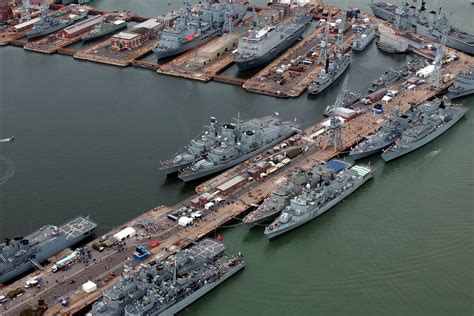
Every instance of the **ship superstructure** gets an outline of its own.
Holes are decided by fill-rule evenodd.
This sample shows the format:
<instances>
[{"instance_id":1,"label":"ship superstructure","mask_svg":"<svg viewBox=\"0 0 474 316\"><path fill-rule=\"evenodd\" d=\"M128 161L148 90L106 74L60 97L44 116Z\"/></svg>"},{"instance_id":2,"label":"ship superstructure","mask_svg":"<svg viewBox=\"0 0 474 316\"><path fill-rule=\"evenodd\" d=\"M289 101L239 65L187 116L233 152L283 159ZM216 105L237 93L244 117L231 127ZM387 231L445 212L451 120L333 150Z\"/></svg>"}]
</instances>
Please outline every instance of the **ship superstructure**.
<instances>
[{"instance_id":1,"label":"ship superstructure","mask_svg":"<svg viewBox=\"0 0 474 316\"><path fill-rule=\"evenodd\" d=\"M448 95L450 99L453 99L470 95L474 93L474 65L470 65L469 71L465 72L461 72L456 75L453 85L448 89L449 93Z\"/></svg>"},{"instance_id":2,"label":"ship superstructure","mask_svg":"<svg viewBox=\"0 0 474 316\"><path fill-rule=\"evenodd\" d=\"M443 32L447 29L447 38L446 45L472 55L474 54L474 36L466 32L460 30L454 27L449 24L449 19L440 7L438 11L428 11L426 7L426 2L422 0L420 8L417 8L415 0L411 6L407 1L403 1L404 5L400 7L396 5L385 2L375 2L370 5L372 12L378 17L396 24L410 32L415 32L419 35L433 41L440 42L443 36Z\"/></svg>"},{"instance_id":3,"label":"ship superstructure","mask_svg":"<svg viewBox=\"0 0 474 316\"><path fill-rule=\"evenodd\" d=\"M117 19L111 19L107 17L93 29L89 32L81 36L81 40L85 42L97 39L109 34L110 34L127 27L127 23L125 20Z\"/></svg>"},{"instance_id":4,"label":"ship superstructure","mask_svg":"<svg viewBox=\"0 0 474 316\"><path fill-rule=\"evenodd\" d=\"M208 152L206 157L195 162L186 168L180 171L178 177L184 181L191 181L227 169L256 155L274 146L285 139L293 135L299 131L295 125L291 122L283 122L276 118L270 116L257 119L253 119L243 122L239 119L236 120L236 124L228 124L224 126L221 131L221 137L219 140L219 145L214 147Z\"/></svg>"},{"instance_id":5,"label":"ship superstructure","mask_svg":"<svg viewBox=\"0 0 474 316\"><path fill-rule=\"evenodd\" d=\"M392 144L399 138L404 130L409 126L412 121L412 112L405 114L400 114L398 106L395 111L388 116L386 120L382 123L381 128L376 132L366 138L352 149L349 154L350 157L356 160L378 153Z\"/></svg>"},{"instance_id":6,"label":"ship superstructure","mask_svg":"<svg viewBox=\"0 0 474 316\"><path fill-rule=\"evenodd\" d=\"M5 242L0 245L0 284L8 281L23 273L37 267L52 256L65 249L74 245L92 234L96 228L97 224L88 218L78 217L60 226L48 225L42 227L36 231L24 237L16 237L12 239L5 238Z\"/></svg>"},{"instance_id":7,"label":"ship superstructure","mask_svg":"<svg viewBox=\"0 0 474 316\"><path fill-rule=\"evenodd\" d=\"M129 273L110 290L105 292L102 299L93 305L93 315L124 315L128 316L137 315L173 315L201 297L245 267L245 263L240 255L235 257L225 254L225 246L220 242L207 238L186 249L182 250L162 261L155 261L146 265L142 265L135 271Z\"/></svg>"},{"instance_id":8,"label":"ship superstructure","mask_svg":"<svg viewBox=\"0 0 474 316\"><path fill-rule=\"evenodd\" d=\"M241 71L243 71L263 65L271 61L284 51L294 44L306 29L306 25L311 21L312 17L305 11L297 11L294 16L293 20L289 21L284 21L275 26L265 24L261 26L254 11L254 20L252 26L246 35L240 38L238 43L237 52L233 54L233 59Z\"/></svg>"},{"instance_id":9,"label":"ship superstructure","mask_svg":"<svg viewBox=\"0 0 474 316\"><path fill-rule=\"evenodd\" d=\"M64 17L58 17L49 13L49 4L47 1L43 1L41 8L40 18L39 21L34 24L33 27L26 35L29 40L54 33L58 31L71 25L76 22L86 18L88 13L88 12L84 10L76 15L71 13Z\"/></svg>"},{"instance_id":10,"label":"ship superstructure","mask_svg":"<svg viewBox=\"0 0 474 316\"><path fill-rule=\"evenodd\" d=\"M270 239L276 237L300 226L316 218L334 206L352 193L367 181L373 176L374 170L370 166L362 165L346 166L336 169L330 167L323 163L313 167L312 172L319 177L319 181L312 186L308 184L303 190L301 194L291 199L290 203L276 220L266 227L264 234Z\"/></svg>"},{"instance_id":11,"label":"ship superstructure","mask_svg":"<svg viewBox=\"0 0 474 316\"><path fill-rule=\"evenodd\" d=\"M169 174L176 172L205 157L210 149L218 145L221 138L220 134L223 127L218 124L216 117L210 117L210 124L201 135L194 139L182 150L174 155L174 157L161 163L160 171ZM223 126L226 128L227 124Z\"/></svg>"},{"instance_id":12,"label":"ship superstructure","mask_svg":"<svg viewBox=\"0 0 474 316\"><path fill-rule=\"evenodd\" d=\"M468 109L465 107L457 105L451 105L439 100L432 101L427 101L421 105L425 110L422 111L417 120L414 120L410 126L403 132L399 140L398 140L382 154L383 160L387 162L409 153L427 144L445 132L460 120L464 116Z\"/></svg>"},{"instance_id":13,"label":"ship superstructure","mask_svg":"<svg viewBox=\"0 0 474 316\"><path fill-rule=\"evenodd\" d=\"M209 39L220 35L227 31L231 31L243 18L247 10L247 6L239 3L225 1L219 2L213 2L206 0L193 9L187 0L185 3L185 7L181 9L173 27L167 28L161 31L159 43L153 48L158 60L183 53L199 45Z\"/></svg>"}]
</instances>

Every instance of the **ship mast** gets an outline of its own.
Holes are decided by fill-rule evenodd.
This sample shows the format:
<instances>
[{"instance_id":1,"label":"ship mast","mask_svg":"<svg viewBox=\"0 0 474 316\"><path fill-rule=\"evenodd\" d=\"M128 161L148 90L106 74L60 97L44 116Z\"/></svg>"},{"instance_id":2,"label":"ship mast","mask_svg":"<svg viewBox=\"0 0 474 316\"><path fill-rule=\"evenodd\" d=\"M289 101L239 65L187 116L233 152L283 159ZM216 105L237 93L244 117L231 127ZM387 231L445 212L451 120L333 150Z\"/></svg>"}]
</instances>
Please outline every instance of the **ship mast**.
<instances>
[{"instance_id":1,"label":"ship mast","mask_svg":"<svg viewBox=\"0 0 474 316\"><path fill-rule=\"evenodd\" d=\"M339 26L337 39L336 42L337 46L336 47L336 51L340 53L343 53L344 39L345 24L347 12L346 9L344 9L341 18L341 22Z\"/></svg>"},{"instance_id":2,"label":"ship mast","mask_svg":"<svg viewBox=\"0 0 474 316\"><path fill-rule=\"evenodd\" d=\"M22 3L23 7L23 11L22 20L27 21L29 21L31 19L30 10L30 0L23 0Z\"/></svg>"},{"instance_id":3,"label":"ship mast","mask_svg":"<svg viewBox=\"0 0 474 316\"><path fill-rule=\"evenodd\" d=\"M321 48L320 51L319 62L321 62L326 68L327 60L327 48L329 36L329 26L331 19L332 13L332 9L333 8L329 7L329 12L324 31L323 38L320 44Z\"/></svg>"}]
</instances>

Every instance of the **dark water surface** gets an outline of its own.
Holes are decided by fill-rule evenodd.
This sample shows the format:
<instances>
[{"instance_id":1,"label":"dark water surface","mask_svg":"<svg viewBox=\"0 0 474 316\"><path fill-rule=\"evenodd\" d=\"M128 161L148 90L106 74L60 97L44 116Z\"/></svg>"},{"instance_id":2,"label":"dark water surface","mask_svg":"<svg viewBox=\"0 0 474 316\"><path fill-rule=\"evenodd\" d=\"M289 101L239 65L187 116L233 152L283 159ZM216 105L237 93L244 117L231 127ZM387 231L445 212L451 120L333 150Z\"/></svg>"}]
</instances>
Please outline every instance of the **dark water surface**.
<instances>
[{"instance_id":1,"label":"dark water surface","mask_svg":"<svg viewBox=\"0 0 474 316\"><path fill-rule=\"evenodd\" d=\"M317 98L310 99L305 95L297 99L281 100L248 93L237 87L216 83L205 84L157 75L149 71L128 68L124 69L77 61L65 56L46 56L11 47L0 48L0 139L14 134L18 140L11 144L0 144L0 237L25 234L47 223L58 224L79 214L89 215L99 223L102 233L157 205L173 204L192 194L193 188L158 173L159 161L167 158L200 131L212 114L222 121L240 113L242 117L255 117L279 112L284 119L296 118L304 127L320 120L325 106L335 100L341 82ZM376 177L322 217L270 243L264 236L262 227L249 231L242 225L223 231L224 240L233 254L242 251L248 262L246 269L188 308L185 315L281 315L473 315L473 149L472 140L474 120L471 111L455 127L422 149L388 164L375 157L369 160L377 169ZM394 57L380 54L373 44L367 51L355 55L350 70L349 88L366 91L369 83L390 66L396 67L407 59L403 56ZM168 1L99 1L95 3L100 8L129 9L147 15L163 13L168 7ZM455 1L451 8L458 24L466 26L473 11L468 1ZM461 101L472 107L473 97ZM363 7L362 3L352 1L352 5Z\"/></svg>"}]
</instances>

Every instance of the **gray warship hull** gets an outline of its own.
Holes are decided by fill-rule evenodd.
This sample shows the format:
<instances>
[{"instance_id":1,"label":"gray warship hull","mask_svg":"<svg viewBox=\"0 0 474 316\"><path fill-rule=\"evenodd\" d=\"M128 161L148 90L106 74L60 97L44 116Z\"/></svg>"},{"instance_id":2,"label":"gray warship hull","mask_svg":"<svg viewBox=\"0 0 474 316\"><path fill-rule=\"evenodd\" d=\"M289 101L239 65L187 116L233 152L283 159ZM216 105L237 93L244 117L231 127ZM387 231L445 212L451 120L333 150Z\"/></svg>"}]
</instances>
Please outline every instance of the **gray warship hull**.
<instances>
[{"instance_id":1,"label":"gray warship hull","mask_svg":"<svg viewBox=\"0 0 474 316\"><path fill-rule=\"evenodd\" d=\"M352 152L352 150L349 154L349 156L355 160L361 159L378 153L382 151L386 148L388 147L396 141L397 140L389 140L381 144L377 147L370 150L365 151L361 152Z\"/></svg>"},{"instance_id":2,"label":"gray warship hull","mask_svg":"<svg viewBox=\"0 0 474 316\"><path fill-rule=\"evenodd\" d=\"M60 230L67 233L52 238L48 241L38 246L41 247L35 255L34 262L26 260L21 263L18 263L15 268L0 275L0 284L7 282L22 274L38 267L34 264L37 263L42 264L52 256L67 248L72 246L83 240L92 234L97 225L97 224L88 219L77 218L66 223L59 227ZM76 230L66 231L72 227L73 227L74 223L78 223L78 221L85 221L83 226L84 230L80 231ZM28 239L28 236L24 237Z\"/></svg>"},{"instance_id":3,"label":"gray warship hull","mask_svg":"<svg viewBox=\"0 0 474 316\"><path fill-rule=\"evenodd\" d=\"M239 158L226 162L225 164L219 165L209 169L193 173L185 174L179 174L178 177L185 182L193 181L198 179L218 172L224 170L228 169L270 148L281 142L297 132L295 130L294 132L285 134L281 137L280 137L265 145L251 152L241 156Z\"/></svg>"},{"instance_id":4,"label":"gray warship hull","mask_svg":"<svg viewBox=\"0 0 474 316\"><path fill-rule=\"evenodd\" d=\"M185 182L193 181L198 179L230 168L258 154L272 147L286 139L296 133L296 131L292 131L291 133L287 133L267 144L249 153L243 155L235 159L209 169L193 173L183 174L179 174L178 178Z\"/></svg>"},{"instance_id":5,"label":"gray warship hull","mask_svg":"<svg viewBox=\"0 0 474 316\"><path fill-rule=\"evenodd\" d=\"M255 220L247 221L242 221L250 228L255 227L255 226L263 224L271 221L278 217L278 216L281 212L281 210L277 210L279 211L269 212L268 212L264 215L254 219Z\"/></svg>"},{"instance_id":6,"label":"gray warship hull","mask_svg":"<svg viewBox=\"0 0 474 316\"><path fill-rule=\"evenodd\" d=\"M463 111L456 112L456 115L448 122L425 137L417 141L412 143L408 146L404 148L400 148L399 150L395 151L387 151L382 154L382 159L386 162L390 161L405 155L427 144L445 132L458 122L465 114L467 111L467 109L463 109Z\"/></svg>"},{"instance_id":7,"label":"gray warship hull","mask_svg":"<svg viewBox=\"0 0 474 316\"><path fill-rule=\"evenodd\" d=\"M450 89L448 95L447 93L448 98L453 99L459 98L471 95L472 94L474 94L474 88L468 90L466 89L462 91L451 91Z\"/></svg>"},{"instance_id":8,"label":"gray warship hull","mask_svg":"<svg viewBox=\"0 0 474 316\"><path fill-rule=\"evenodd\" d=\"M446 41L446 46L465 52L469 54L474 55L474 42L467 42L460 39L452 36L448 34ZM375 4L369 4L370 8L375 16L384 20L394 23L396 19L396 13L382 8L381 8ZM441 37L442 36L435 36L430 33L430 28L418 23L413 26L415 32L419 35L427 38L434 41L439 42Z\"/></svg>"},{"instance_id":9,"label":"gray warship hull","mask_svg":"<svg viewBox=\"0 0 474 316\"><path fill-rule=\"evenodd\" d=\"M341 77L341 76L348 68L350 64L350 62L346 62L348 63L343 63L343 65L335 75L331 79L320 86L316 89L308 89L308 93L312 95L318 95L334 83L337 79Z\"/></svg>"},{"instance_id":10,"label":"gray warship hull","mask_svg":"<svg viewBox=\"0 0 474 316\"><path fill-rule=\"evenodd\" d=\"M245 268L245 262L239 262L236 266L232 267L225 275L215 282L206 285L202 287L198 290L177 303L173 305L164 311L157 313L151 313L148 315L170 316L174 315L188 306L212 290L226 280L238 272ZM126 313L126 316L134 316L137 314L130 314Z\"/></svg>"},{"instance_id":11,"label":"gray warship hull","mask_svg":"<svg viewBox=\"0 0 474 316\"><path fill-rule=\"evenodd\" d=\"M81 40L84 42L90 41L101 38L107 35L111 34L127 27L127 23L123 23L113 27L112 27L99 33L93 35L89 33L82 36L81 35Z\"/></svg>"},{"instance_id":12,"label":"gray warship hull","mask_svg":"<svg viewBox=\"0 0 474 316\"><path fill-rule=\"evenodd\" d=\"M82 15L75 18L71 18L63 23L50 27L46 29L38 30L32 30L26 34L28 40L34 39L40 37L54 33L63 29L87 17L87 13Z\"/></svg>"},{"instance_id":13,"label":"gray warship hull","mask_svg":"<svg viewBox=\"0 0 474 316\"><path fill-rule=\"evenodd\" d=\"M340 195L336 198L330 201L318 210L311 211L302 219L297 222L294 222L288 225L282 225L278 230L274 230L270 231L265 230L265 235L270 239L272 239L290 231L318 217L330 209L355 191L360 187L366 182L373 177L374 170L372 171L363 177L362 177L349 189L345 191Z\"/></svg>"},{"instance_id":14,"label":"gray warship hull","mask_svg":"<svg viewBox=\"0 0 474 316\"><path fill-rule=\"evenodd\" d=\"M209 39L213 37L219 36L221 33L219 30L215 30L211 32L204 35L201 35L201 37L185 44L175 49L162 50L160 49L154 48L153 50L157 58L157 60L159 60L172 57L186 52L200 45Z\"/></svg>"},{"instance_id":15,"label":"gray warship hull","mask_svg":"<svg viewBox=\"0 0 474 316\"><path fill-rule=\"evenodd\" d=\"M244 71L264 65L271 61L277 57L283 52L285 51L295 43L303 33L306 28L306 24L304 24L294 33L287 38L282 41L277 45L269 51L263 55L255 58L249 59L235 59L234 61L238 67L240 71Z\"/></svg>"},{"instance_id":16,"label":"gray warship hull","mask_svg":"<svg viewBox=\"0 0 474 316\"><path fill-rule=\"evenodd\" d=\"M164 167L160 167L159 171L168 175L171 174L178 172L183 169L187 167L193 163L202 158L200 157L193 160L185 162L187 163L178 164L171 166Z\"/></svg>"}]
</instances>

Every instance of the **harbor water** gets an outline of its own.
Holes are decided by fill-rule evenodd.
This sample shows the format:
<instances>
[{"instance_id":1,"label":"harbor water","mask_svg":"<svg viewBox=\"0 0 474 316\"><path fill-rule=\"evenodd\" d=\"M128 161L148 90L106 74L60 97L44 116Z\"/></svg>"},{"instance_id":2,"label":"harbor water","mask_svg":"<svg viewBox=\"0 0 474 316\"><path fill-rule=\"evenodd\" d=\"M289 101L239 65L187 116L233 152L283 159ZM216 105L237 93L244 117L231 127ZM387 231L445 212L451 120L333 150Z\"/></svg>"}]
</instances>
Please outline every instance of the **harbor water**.
<instances>
[{"instance_id":1,"label":"harbor water","mask_svg":"<svg viewBox=\"0 0 474 316\"><path fill-rule=\"evenodd\" d=\"M323 109L334 101L342 80L315 98L304 95L296 99L283 100L248 93L239 87L217 83L206 84L158 75L148 70L130 68L124 69L75 60L67 56L35 54L15 47L1 47L0 52L0 139L15 135L16 141L0 143L0 238L23 235L45 224L59 224L80 214L89 215L99 223L99 233L103 233L158 205L172 205L193 194L195 184L184 184L175 177L167 177L159 173L159 161L168 158L199 132L211 115L222 122L238 115L248 118L278 113L283 119L296 120L304 127L321 120ZM219 231L231 253L242 252L247 262L246 270L238 274L183 311L185 315L472 315L474 298L473 189L473 157L474 97L459 99L472 110L459 123L430 144L404 157L386 164L377 156L363 160L376 168L375 178L321 217L271 242L263 235L263 226L250 230L239 223ZM373 42L364 52L355 53L349 71L349 88L366 92L371 82L390 67L400 66L409 56L390 56L379 52ZM96 0L94 5L101 9L127 9L145 15L156 15L179 7L179 2L155 1ZM468 1L449 1L455 24L473 32L472 17L474 9ZM335 1L336 6L350 5L365 9L370 1ZM428 6L448 5L439 1Z\"/></svg>"}]
</instances>

